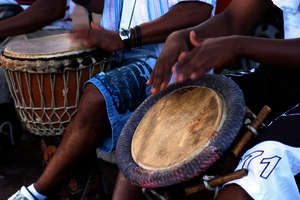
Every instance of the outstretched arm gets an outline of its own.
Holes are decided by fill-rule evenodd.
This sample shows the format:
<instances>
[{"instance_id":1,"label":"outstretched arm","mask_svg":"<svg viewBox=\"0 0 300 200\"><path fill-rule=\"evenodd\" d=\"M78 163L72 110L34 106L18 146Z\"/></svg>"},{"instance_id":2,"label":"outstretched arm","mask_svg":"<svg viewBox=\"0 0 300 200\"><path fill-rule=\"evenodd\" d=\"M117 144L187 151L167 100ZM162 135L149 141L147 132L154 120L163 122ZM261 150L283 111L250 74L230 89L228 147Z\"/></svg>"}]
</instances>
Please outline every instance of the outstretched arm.
<instances>
[{"instance_id":1,"label":"outstretched arm","mask_svg":"<svg viewBox=\"0 0 300 200\"><path fill-rule=\"evenodd\" d=\"M210 36L214 38L204 39L209 29L211 33L213 27L209 21L201 25L194 29L195 33L194 35L190 35L190 39L196 48L186 54L181 56L182 58L173 70L179 72L175 79L178 81L183 81L190 78L194 80L199 78L205 73L211 69L215 69L219 71L224 68L229 67L235 58L244 57L250 58L264 64L276 67L281 67L295 69L299 70L300 61L299 57L300 53L300 39L284 40L278 40L245 36L257 22L261 17L263 13L271 4L270 0L258 1L244 0L244 2L234 0L224 14L218 17L223 17L223 19L218 20L217 16L213 22L217 24L222 20L225 25L224 27L219 24L223 31L219 36L224 36L226 37L215 37L215 35ZM228 35L236 35L234 36L227 36Z\"/></svg>"},{"instance_id":2,"label":"outstretched arm","mask_svg":"<svg viewBox=\"0 0 300 200\"><path fill-rule=\"evenodd\" d=\"M299 66L300 60L296 57L300 49L299 39L291 40L276 40L248 37L246 36L254 26L261 18L264 13L272 4L270 0L233 0L227 9L222 13L195 27L176 32L170 35L160 56L149 81L153 86L151 92L154 94L158 93L161 89L165 88L170 79L171 69L173 65L173 72L175 72L175 81L184 81L187 79L197 79L212 68L218 70L230 66L233 61L238 57L243 56L251 58L262 63L275 65L295 67ZM191 51L182 50L179 54L169 55L173 51L168 50L169 46L174 46L174 41L178 43L187 43L193 47ZM170 56L173 60L166 65L165 64ZM168 56L163 56L165 52ZM174 66L176 62L178 62L176 66Z\"/></svg>"},{"instance_id":3,"label":"outstretched arm","mask_svg":"<svg viewBox=\"0 0 300 200\"><path fill-rule=\"evenodd\" d=\"M194 26L208 19L211 15L212 10L212 6L205 3L199 2L194 2L183 2L179 3L173 7L170 11L161 17L156 20L146 23L140 25L142 32L142 39L143 37L142 43L144 44L164 42L170 33L177 30L189 27Z\"/></svg>"},{"instance_id":4,"label":"outstretched arm","mask_svg":"<svg viewBox=\"0 0 300 200\"><path fill-rule=\"evenodd\" d=\"M157 43L165 41L165 40L170 33L176 30L184 28L198 24L210 17L212 9L212 6L205 3L192 1L177 3L170 11L161 17L153 21L145 23L140 25L142 38L142 45L152 43ZM91 30L83 29L74 30L72 36L72 37L76 39L80 39L85 45L90 46L96 46L103 49L110 51L118 50L124 48L123 42L119 36L118 32L111 31L105 30L101 27L93 25ZM107 38L104 41L103 38Z\"/></svg>"},{"instance_id":5,"label":"outstretched arm","mask_svg":"<svg viewBox=\"0 0 300 200\"><path fill-rule=\"evenodd\" d=\"M39 29L49 24L54 21L64 17L66 9L66 0L38 0L29 7L29 8L17 15L6 20L0 21L0 38L21 34L28 33Z\"/></svg>"}]
</instances>

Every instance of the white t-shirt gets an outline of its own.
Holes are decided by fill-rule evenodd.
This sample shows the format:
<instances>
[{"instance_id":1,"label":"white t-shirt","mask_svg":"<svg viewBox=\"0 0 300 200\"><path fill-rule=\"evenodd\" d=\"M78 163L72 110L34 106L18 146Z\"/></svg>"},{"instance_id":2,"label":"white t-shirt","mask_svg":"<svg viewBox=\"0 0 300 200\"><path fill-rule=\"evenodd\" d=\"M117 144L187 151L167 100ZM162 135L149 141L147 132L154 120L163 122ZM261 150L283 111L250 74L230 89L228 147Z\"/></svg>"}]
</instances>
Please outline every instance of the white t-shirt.
<instances>
[{"instance_id":1,"label":"white t-shirt","mask_svg":"<svg viewBox=\"0 0 300 200\"><path fill-rule=\"evenodd\" d=\"M46 29L71 29L72 27L72 23L70 19L70 17L74 10L75 6L75 5L71 0L67 0L66 11L64 18L60 20L58 20L49 25L43 28ZM19 4L16 0L0 0L0 5L5 4ZM23 9L27 9L30 5L24 5L20 4Z\"/></svg>"},{"instance_id":2,"label":"white t-shirt","mask_svg":"<svg viewBox=\"0 0 300 200\"><path fill-rule=\"evenodd\" d=\"M160 17L165 14L175 5L181 2L188 1L194 1L203 2L212 5L214 8L216 4L216 0L156 0L152 1L148 0L112 0L108 1L104 1L104 8L102 17L101 24L104 28L110 30L117 31L121 28L128 29L140 24L154 20ZM154 49L158 57L163 45L162 43L160 44L149 45L142 47L149 49Z\"/></svg>"},{"instance_id":3,"label":"white t-shirt","mask_svg":"<svg viewBox=\"0 0 300 200\"><path fill-rule=\"evenodd\" d=\"M298 38L300 38L300 0L272 0L274 4L278 7L283 11L284 23L285 39Z\"/></svg>"},{"instance_id":4,"label":"white t-shirt","mask_svg":"<svg viewBox=\"0 0 300 200\"><path fill-rule=\"evenodd\" d=\"M243 169L248 169L248 175L242 178L227 183L226 185L234 183L239 185L246 190L251 197L256 200L300 200L300 197L297 185L295 181L294 176L300 172L300 148L293 147L274 141L266 141L261 143L260 143L247 151L242 157L236 169L236 170Z\"/></svg>"}]
</instances>

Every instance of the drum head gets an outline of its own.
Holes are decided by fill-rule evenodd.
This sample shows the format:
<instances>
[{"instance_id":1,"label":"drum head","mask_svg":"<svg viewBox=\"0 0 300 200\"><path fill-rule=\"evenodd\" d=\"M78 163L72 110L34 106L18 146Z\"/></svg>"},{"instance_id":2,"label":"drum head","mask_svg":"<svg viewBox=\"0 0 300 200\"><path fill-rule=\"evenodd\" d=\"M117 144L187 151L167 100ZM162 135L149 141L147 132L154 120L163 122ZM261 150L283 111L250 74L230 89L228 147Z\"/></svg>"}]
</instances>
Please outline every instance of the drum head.
<instances>
[{"instance_id":1,"label":"drum head","mask_svg":"<svg viewBox=\"0 0 300 200\"><path fill-rule=\"evenodd\" d=\"M72 42L66 33L65 34L61 34L42 37L33 39L25 40L9 43L5 49L3 55L7 57L18 59L46 59L62 57L66 56L79 54L83 52L87 52L91 50L85 47L79 42Z\"/></svg>"},{"instance_id":2,"label":"drum head","mask_svg":"<svg viewBox=\"0 0 300 200\"><path fill-rule=\"evenodd\" d=\"M246 109L242 93L238 86L230 79L223 76L213 75L207 75L197 82L189 82L171 85L157 95L149 98L140 105L123 128L117 147L117 158L119 167L126 177L133 183L145 187L157 187L166 186L188 180L202 173L220 158L225 150L229 147L241 128L245 114Z\"/></svg>"}]
</instances>

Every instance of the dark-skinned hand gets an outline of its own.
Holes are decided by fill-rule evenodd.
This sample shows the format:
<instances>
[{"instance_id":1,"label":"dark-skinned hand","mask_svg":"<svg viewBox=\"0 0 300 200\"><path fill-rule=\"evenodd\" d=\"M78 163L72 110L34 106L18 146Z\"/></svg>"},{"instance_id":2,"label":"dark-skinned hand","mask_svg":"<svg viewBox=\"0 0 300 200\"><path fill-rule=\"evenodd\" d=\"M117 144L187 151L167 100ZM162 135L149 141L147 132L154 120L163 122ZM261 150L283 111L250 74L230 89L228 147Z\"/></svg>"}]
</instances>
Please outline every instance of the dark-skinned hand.
<instances>
[{"instance_id":1,"label":"dark-skinned hand","mask_svg":"<svg viewBox=\"0 0 300 200\"><path fill-rule=\"evenodd\" d=\"M170 80L172 75L172 71L171 71L173 66L177 61L178 56L183 52L188 51L191 45L190 46L189 37L189 32L187 31L176 31L169 36L166 41L164 47L159 56L153 71L147 83L149 85L153 84L152 85L151 93L154 95L156 94L167 86Z\"/></svg>"},{"instance_id":2,"label":"dark-skinned hand","mask_svg":"<svg viewBox=\"0 0 300 200\"><path fill-rule=\"evenodd\" d=\"M100 26L92 22L90 28L85 27L73 29L70 33L70 36L73 41L77 41L77 40L81 41L82 44L87 47L95 47L100 48L106 51L112 52L123 48L123 43L120 37L119 36L118 32L111 31L107 30Z\"/></svg>"},{"instance_id":3,"label":"dark-skinned hand","mask_svg":"<svg viewBox=\"0 0 300 200\"><path fill-rule=\"evenodd\" d=\"M235 36L231 36L212 38L202 39L197 38L195 32L191 31L189 36L191 44L196 48L188 52L183 52L179 57L177 65L171 69L175 72L175 82L183 82L189 79L196 80L212 69L217 73L221 71L225 68L231 66L235 61L237 57L236 49L237 45L235 41Z\"/></svg>"}]
</instances>

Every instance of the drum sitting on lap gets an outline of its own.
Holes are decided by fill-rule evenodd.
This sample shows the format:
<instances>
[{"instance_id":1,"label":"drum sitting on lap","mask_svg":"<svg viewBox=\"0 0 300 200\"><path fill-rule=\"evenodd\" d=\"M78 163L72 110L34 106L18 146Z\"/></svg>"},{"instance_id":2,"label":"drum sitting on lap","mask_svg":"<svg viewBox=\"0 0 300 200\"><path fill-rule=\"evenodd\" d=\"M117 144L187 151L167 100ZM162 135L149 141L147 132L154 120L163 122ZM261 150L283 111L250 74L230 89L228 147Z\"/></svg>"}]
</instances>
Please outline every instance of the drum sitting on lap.
<instances>
[{"instance_id":1,"label":"drum sitting on lap","mask_svg":"<svg viewBox=\"0 0 300 200\"><path fill-rule=\"evenodd\" d=\"M13 99L19 116L26 127L30 132L39 135L62 135L66 126L76 113L83 84L94 75L102 71L107 71L110 69L108 53L94 49L87 49L77 43L71 43L66 34L60 34L58 35L48 36L9 44L5 49L1 58L2 65L6 72L6 76Z\"/></svg>"},{"instance_id":2,"label":"drum sitting on lap","mask_svg":"<svg viewBox=\"0 0 300 200\"><path fill-rule=\"evenodd\" d=\"M149 98L140 105L125 125L120 136L117 146L116 154L118 166L127 179L132 183L145 188L153 188L169 186L189 181L194 178L202 175L228 151L239 132L244 122L246 114L246 108L242 92L238 86L230 79L223 76L211 75L205 75L202 79L197 82L188 82L171 85L157 95ZM186 190L187 194L190 190ZM239 153L232 153L235 155Z\"/></svg>"}]
</instances>

